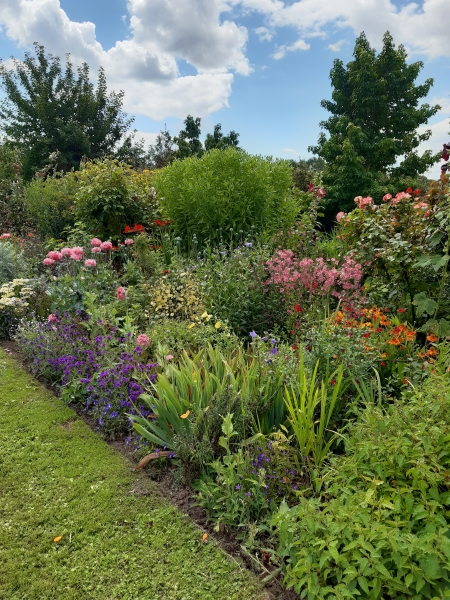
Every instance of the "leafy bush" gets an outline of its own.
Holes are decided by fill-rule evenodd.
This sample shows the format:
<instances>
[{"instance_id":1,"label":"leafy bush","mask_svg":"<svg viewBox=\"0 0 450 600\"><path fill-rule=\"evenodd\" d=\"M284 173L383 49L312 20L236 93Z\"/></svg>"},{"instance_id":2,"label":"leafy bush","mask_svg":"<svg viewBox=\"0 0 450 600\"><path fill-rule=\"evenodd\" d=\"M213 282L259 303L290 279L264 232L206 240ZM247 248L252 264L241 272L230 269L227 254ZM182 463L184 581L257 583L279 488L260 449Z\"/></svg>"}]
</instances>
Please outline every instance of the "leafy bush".
<instances>
[{"instance_id":1,"label":"leafy bush","mask_svg":"<svg viewBox=\"0 0 450 600\"><path fill-rule=\"evenodd\" d=\"M33 179L24 189L24 200L29 217L36 229L37 233L44 238L53 238L58 239L66 236L64 230L73 226L75 218L75 195L78 189L77 175L72 171L65 174L58 173L45 179L41 177Z\"/></svg>"},{"instance_id":2,"label":"leafy bush","mask_svg":"<svg viewBox=\"0 0 450 600\"><path fill-rule=\"evenodd\" d=\"M384 412L382 408L368 405L352 428L346 447L346 456L334 457L323 479L322 497L318 498L299 497L299 505L291 508L283 504L272 520L280 542L276 554L285 566L286 582L304 598L409 598L420 599L445 598L450 588L450 538L449 533L450 479L450 394L447 380L431 377L422 391L417 391L411 400L397 403Z\"/></svg>"},{"instance_id":3,"label":"leafy bush","mask_svg":"<svg viewBox=\"0 0 450 600\"><path fill-rule=\"evenodd\" d=\"M238 336L247 337L249 332L253 330L262 331L269 329L275 308L271 304L271 298L264 288L263 283L266 277L266 270L265 263L269 256L269 248L248 242L236 249L223 247L207 252L197 271L206 308L218 318L227 322Z\"/></svg>"},{"instance_id":4,"label":"leafy bush","mask_svg":"<svg viewBox=\"0 0 450 600\"><path fill-rule=\"evenodd\" d=\"M201 245L207 240L214 244L225 243L248 236L253 238L255 234L275 232L280 227L293 225L298 209L292 190L292 175L289 161L253 156L239 150L229 148L225 150L213 150L205 154L202 158L190 157L182 161L176 161L157 172L154 178L154 184L160 199L162 210L170 219L176 235L180 236L185 246L190 245L193 235Z\"/></svg>"},{"instance_id":5,"label":"leafy bush","mask_svg":"<svg viewBox=\"0 0 450 600\"><path fill-rule=\"evenodd\" d=\"M15 244L9 241L0 240L0 284L10 281L24 275L26 271L26 261L24 260L23 253L16 243Z\"/></svg>"},{"instance_id":6,"label":"leafy bush","mask_svg":"<svg viewBox=\"0 0 450 600\"><path fill-rule=\"evenodd\" d=\"M117 239L121 234L128 223L141 223L149 212L149 208L153 201L153 193L147 181L150 176L149 170L145 175L132 175L132 170L125 164L112 159L106 159L83 163L81 170L77 175L79 187L75 197L75 213L76 219L82 222L90 233L107 238Z\"/></svg>"}]
</instances>

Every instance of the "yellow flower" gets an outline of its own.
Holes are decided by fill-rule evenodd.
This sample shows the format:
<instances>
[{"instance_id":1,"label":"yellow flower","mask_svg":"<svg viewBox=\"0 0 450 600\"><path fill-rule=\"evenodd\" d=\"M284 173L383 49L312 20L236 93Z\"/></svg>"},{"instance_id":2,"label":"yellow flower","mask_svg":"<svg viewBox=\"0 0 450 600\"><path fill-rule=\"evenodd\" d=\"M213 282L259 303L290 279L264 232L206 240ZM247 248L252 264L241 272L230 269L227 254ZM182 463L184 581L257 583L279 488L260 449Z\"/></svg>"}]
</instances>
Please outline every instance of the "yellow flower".
<instances>
[{"instance_id":1,"label":"yellow flower","mask_svg":"<svg viewBox=\"0 0 450 600\"><path fill-rule=\"evenodd\" d=\"M53 542L58 543L60 540L61 542L62 536L58 536L54 538L53 541Z\"/></svg>"},{"instance_id":2,"label":"yellow flower","mask_svg":"<svg viewBox=\"0 0 450 600\"><path fill-rule=\"evenodd\" d=\"M194 321L193 323L190 324L188 328L188 329L192 329L195 325Z\"/></svg>"},{"instance_id":3,"label":"yellow flower","mask_svg":"<svg viewBox=\"0 0 450 600\"><path fill-rule=\"evenodd\" d=\"M218 321L215 325L215 327L217 330L221 328L221 323L219 322Z\"/></svg>"},{"instance_id":4,"label":"yellow flower","mask_svg":"<svg viewBox=\"0 0 450 600\"><path fill-rule=\"evenodd\" d=\"M190 412L188 409L184 414L180 415L181 420L182 419L186 419L189 416Z\"/></svg>"}]
</instances>

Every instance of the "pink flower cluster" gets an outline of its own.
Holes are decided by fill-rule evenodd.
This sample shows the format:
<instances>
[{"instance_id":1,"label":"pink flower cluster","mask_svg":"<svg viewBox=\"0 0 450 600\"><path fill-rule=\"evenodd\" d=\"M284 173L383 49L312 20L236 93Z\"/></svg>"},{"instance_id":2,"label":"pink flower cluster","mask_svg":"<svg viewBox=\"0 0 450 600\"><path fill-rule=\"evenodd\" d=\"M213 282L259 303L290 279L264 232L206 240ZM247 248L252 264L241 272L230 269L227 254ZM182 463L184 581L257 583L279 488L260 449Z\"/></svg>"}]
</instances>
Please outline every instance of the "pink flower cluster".
<instances>
[{"instance_id":1,"label":"pink flower cluster","mask_svg":"<svg viewBox=\"0 0 450 600\"><path fill-rule=\"evenodd\" d=\"M69 258L75 261L82 261L84 251L82 247L76 246L72 248L64 247L61 251L53 250L48 252L47 257L43 261L44 266L50 266L57 262L61 261L64 257ZM84 263L86 267L96 267L96 261L92 259L87 259Z\"/></svg>"},{"instance_id":2,"label":"pink flower cluster","mask_svg":"<svg viewBox=\"0 0 450 600\"><path fill-rule=\"evenodd\" d=\"M394 205L398 204L401 200L406 199L410 199L411 197L412 196L408 193L404 192L398 192L392 201L392 205Z\"/></svg>"},{"instance_id":3,"label":"pink flower cluster","mask_svg":"<svg viewBox=\"0 0 450 600\"><path fill-rule=\"evenodd\" d=\"M98 253L102 251L111 251L113 248L113 244L109 241L102 242L99 238L93 238L91 241L91 249L93 253Z\"/></svg>"},{"instance_id":4,"label":"pink flower cluster","mask_svg":"<svg viewBox=\"0 0 450 600\"><path fill-rule=\"evenodd\" d=\"M313 296L322 296L330 295L342 300L351 300L359 295L361 288L362 270L361 265L357 263L349 256L345 257L343 263L340 267L338 261L334 258L326 260L322 258L312 259L308 258L298 259L291 250L280 250L266 263L269 268L270 276L265 284L273 284L285 298L285 300L292 300L306 295L311 300Z\"/></svg>"},{"instance_id":5,"label":"pink flower cluster","mask_svg":"<svg viewBox=\"0 0 450 600\"><path fill-rule=\"evenodd\" d=\"M359 209L363 209L367 206L371 206L373 211L374 205L372 197L368 196L368 197L357 196L359 197L354 198L354 201Z\"/></svg>"},{"instance_id":6,"label":"pink flower cluster","mask_svg":"<svg viewBox=\"0 0 450 600\"><path fill-rule=\"evenodd\" d=\"M339 223L345 216L345 212L341 211L337 213L336 217L336 221Z\"/></svg>"},{"instance_id":7,"label":"pink flower cluster","mask_svg":"<svg viewBox=\"0 0 450 600\"><path fill-rule=\"evenodd\" d=\"M120 300L124 300L127 298L128 294L128 290L122 286L120 286L117 290L117 299Z\"/></svg>"},{"instance_id":8,"label":"pink flower cluster","mask_svg":"<svg viewBox=\"0 0 450 600\"><path fill-rule=\"evenodd\" d=\"M7 239L11 237L11 233L2 233L4 234L0 235L0 239Z\"/></svg>"}]
</instances>

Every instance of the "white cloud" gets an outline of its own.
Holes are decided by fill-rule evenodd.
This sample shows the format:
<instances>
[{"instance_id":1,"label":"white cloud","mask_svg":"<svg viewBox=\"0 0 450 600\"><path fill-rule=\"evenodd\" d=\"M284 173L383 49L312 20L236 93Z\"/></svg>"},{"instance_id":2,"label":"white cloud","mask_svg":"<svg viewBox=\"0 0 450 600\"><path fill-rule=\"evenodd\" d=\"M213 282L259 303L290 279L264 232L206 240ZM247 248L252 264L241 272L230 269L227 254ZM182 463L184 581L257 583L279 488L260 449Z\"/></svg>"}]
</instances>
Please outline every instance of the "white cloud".
<instances>
[{"instance_id":1,"label":"white cloud","mask_svg":"<svg viewBox=\"0 0 450 600\"><path fill-rule=\"evenodd\" d=\"M293 149L289 148L283 148L283 152L294 154L295 156L300 157L300 153Z\"/></svg>"},{"instance_id":2,"label":"white cloud","mask_svg":"<svg viewBox=\"0 0 450 600\"><path fill-rule=\"evenodd\" d=\"M183 118L189 113L199 116L204 116L227 106L233 80L233 72L248 76L252 69L245 54L248 31L232 21L220 19L221 13L230 8L221 0L176 0L176 3L165 0L128 0L131 38L115 42L115 46L106 51L96 39L95 26L92 22L79 23L70 20L60 5L59 0L0 0L0 29L21 48L30 49L34 41L39 41L49 53L62 57L69 51L76 66L85 60L91 67L93 77L100 64L105 68L108 86L114 90L125 89L124 107L127 111L135 112L157 119L172 116ZM180 76L177 64L178 59L184 59L197 70L197 74L184 77Z\"/></svg>"},{"instance_id":3,"label":"white cloud","mask_svg":"<svg viewBox=\"0 0 450 600\"><path fill-rule=\"evenodd\" d=\"M271 41L274 35L274 33L265 27L259 27L255 29L254 28L255 33L259 36L259 40L262 41Z\"/></svg>"},{"instance_id":4,"label":"white cloud","mask_svg":"<svg viewBox=\"0 0 450 600\"><path fill-rule=\"evenodd\" d=\"M303 40L300 39L290 45L284 45L277 47L277 51L271 56L276 60L279 60L285 56L287 52L290 52L298 50L308 50L311 46Z\"/></svg>"},{"instance_id":5,"label":"white cloud","mask_svg":"<svg viewBox=\"0 0 450 600\"><path fill-rule=\"evenodd\" d=\"M270 0L229 0L229 4L240 5L263 14L271 27L295 27L303 37L326 33L337 28L351 28L357 35L364 30L370 42L380 48L382 36L389 29L396 43L402 43L412 51L425 54L431 59L441 56L450 56L450 44L448 44L448 24L445 18L448 2L444 0L420 0L406 4L399 8L390 0L332 0L297 0L293 2L278 2Z\"/></svg>"},{"instance_id":6,"label":"white cloud","mask_svg":"<svg viewBox=\"0 0 450 600\"><path fill-rule=\"evenodd\" d=\"M339 52L342 48L342 47L346 42L346 41L342 39L337 42L333 44L329 44L327 47L327 49L331 50L333 52Z\"/></svg>"}]
</instances>

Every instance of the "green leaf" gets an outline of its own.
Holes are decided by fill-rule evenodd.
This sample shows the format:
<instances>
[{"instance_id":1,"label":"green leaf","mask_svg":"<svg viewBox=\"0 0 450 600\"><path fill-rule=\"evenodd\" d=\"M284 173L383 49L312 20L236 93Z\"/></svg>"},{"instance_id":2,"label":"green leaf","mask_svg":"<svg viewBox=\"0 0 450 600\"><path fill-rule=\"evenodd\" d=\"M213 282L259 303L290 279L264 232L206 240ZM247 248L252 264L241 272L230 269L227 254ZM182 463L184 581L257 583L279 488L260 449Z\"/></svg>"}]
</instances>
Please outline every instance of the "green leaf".
<instances>
[{"instance_id":1,"label":"green leaf","mask_svg":"<svg viewBox=\"0 0 450 600\"><path fill-rule=\"evenodd\" d=\"M369 594L369 589L367 579L363 576L359 576L358 578L358 582L362 590L367 594Z\"/></svg>"}]
</instances>

